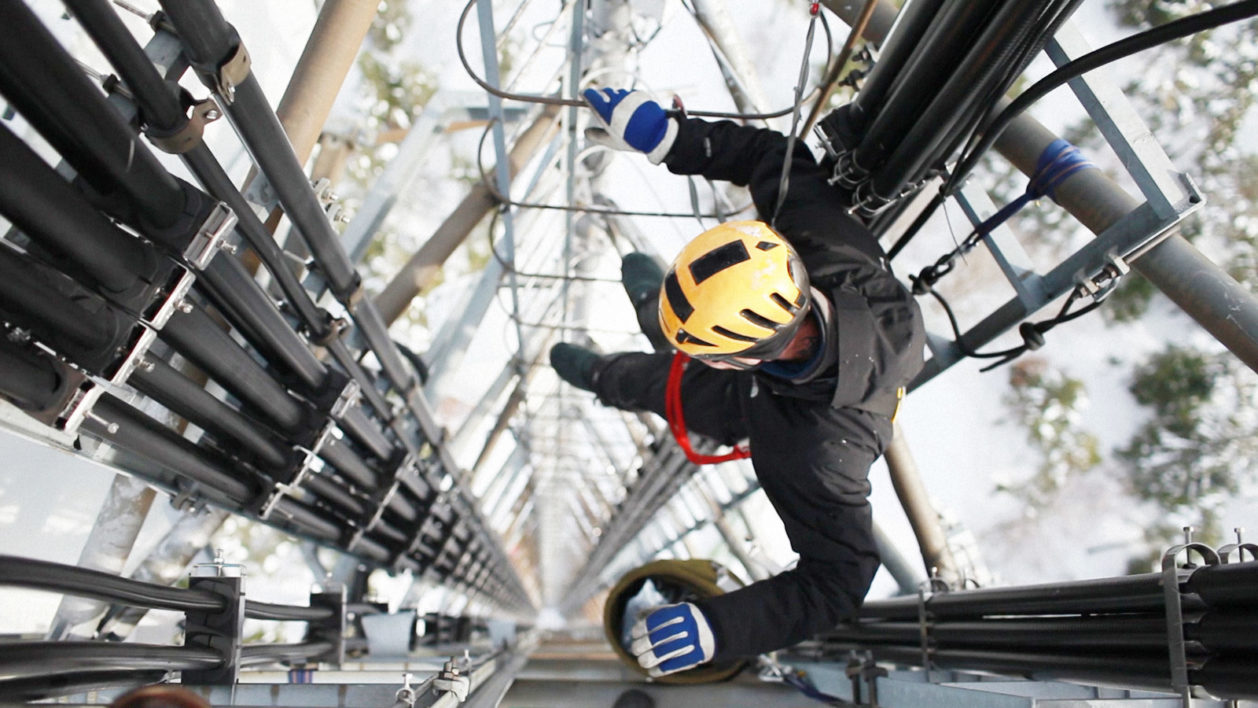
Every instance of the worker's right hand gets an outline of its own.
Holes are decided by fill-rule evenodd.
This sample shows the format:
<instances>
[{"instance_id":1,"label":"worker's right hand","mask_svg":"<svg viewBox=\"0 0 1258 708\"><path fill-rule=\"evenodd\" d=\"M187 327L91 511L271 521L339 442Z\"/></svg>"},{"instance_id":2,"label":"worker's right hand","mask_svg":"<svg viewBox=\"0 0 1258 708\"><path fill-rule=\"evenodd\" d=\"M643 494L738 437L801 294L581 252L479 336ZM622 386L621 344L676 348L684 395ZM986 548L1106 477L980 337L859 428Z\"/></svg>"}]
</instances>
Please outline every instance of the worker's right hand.
<instances>
[{"instance_id":1,"label":"worker's right hand","mask_svg":"<svg viewBox=\"0 0 1258 708\"><path fill-rule=\"evenodd\" d=\"M689 669L712 659L715 653L715 640L711 627L700 608L690 602L658 607L631 628L632 643L630 649L642 667L648 670L649 676L656 677Z\"/></svg>"},{"instance_id":2,"label":"worker's right hand","mask_svg":"<svg viewBox=\"0 0 1258 708\"><path fill-rule=\"evenodd\" d=\"M645 154L653 164L659 164L667 155L677 135L678 123L668 116L664 109L643 92L605 88L597 89L589 88L582 92L583 97L594 111L601 128L591 128L586 130L586 137L592 142L620 150L638 151Z\"/></svg>"}]
</instances>

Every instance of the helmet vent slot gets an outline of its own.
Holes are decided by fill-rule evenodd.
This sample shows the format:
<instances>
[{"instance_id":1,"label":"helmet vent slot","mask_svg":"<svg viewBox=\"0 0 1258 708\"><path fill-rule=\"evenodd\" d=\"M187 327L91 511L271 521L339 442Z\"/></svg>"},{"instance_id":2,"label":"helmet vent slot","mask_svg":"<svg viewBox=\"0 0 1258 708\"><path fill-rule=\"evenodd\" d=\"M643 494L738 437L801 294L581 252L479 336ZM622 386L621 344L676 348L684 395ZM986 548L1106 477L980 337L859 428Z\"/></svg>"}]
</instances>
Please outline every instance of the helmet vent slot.
<instances>
[{"instance_id":1,"label":"helmet vent slot","mask_svg":"<svg viewBox=\"0 0 1258 708\"><path fill-rule=\"evenodd\" d=\"M734 340L752 343L759 341L760 340L756 337L745 335L732 331L718 325L712 327L712 330L717 333Z\"/></svg>"},{"instance_id":2,"label":"helmet vent slot","mask_svg":"<svg viewBox=\"0 0 1258 708\"><path fill-rule=\"evenodd\" d=\"M688 268L696 285L724 270L740 263L750 260L745 244L741 240L734 241L714 249L693 261Z\"/></svg>"},{"instance_id":3,"label":"helmet vent slot","mask_svg":"<svg viewBox=\"0 0 1258 708\"><path fill-rule=\"evenodd\" d=\"M681 322L685 323L693 313L694 309L682 289L680 285L675 271L670 271L664 280L664 292L668 304Z\"/></svg>"},{"instance_id":4,"label":"helmet vent slot","mask_svg":"<svg viewBox=\"0 0 1258 708\"><path fill-rule=\"evenodd\" d=\"M781 324L765 317L749 309L743 309L740 314L744 319L753 324L772 331L776 331L781 325ZM756 338L738 337L747 341L756 341Z\"/></svg>"},{"instance_id":5,"label":"helmet vent slot","mask_svg":"<svg viewBox=\"0 0 1258 708\"><path fill-rule=\"evenodd\" d=\"M802 303L797 304L793 304L780 294L778 293L772 293L770 297L771 299L786 311L793 314Z\"/></svg>"}]
</instances>

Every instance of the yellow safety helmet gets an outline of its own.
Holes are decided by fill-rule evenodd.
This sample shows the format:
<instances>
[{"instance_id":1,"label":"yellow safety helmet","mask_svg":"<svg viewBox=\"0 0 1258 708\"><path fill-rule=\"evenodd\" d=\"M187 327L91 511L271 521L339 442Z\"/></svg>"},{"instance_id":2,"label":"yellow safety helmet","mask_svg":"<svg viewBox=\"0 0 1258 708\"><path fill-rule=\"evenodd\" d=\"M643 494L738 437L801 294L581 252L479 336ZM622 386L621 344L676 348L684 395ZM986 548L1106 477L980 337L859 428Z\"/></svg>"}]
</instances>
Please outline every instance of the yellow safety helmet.
<instances>
[{"instance_id":1,"label":"yellow safety helmet","mask_svg":"<svg viewBox=\"0 0 1258 708\"><path fill-rule=\"evenodd\" d=\"M802 262L792 246L763 221L726 222L699 235L683 248L664 277L659 300L659 321L664 334L677 349L694 358L716 360L739 357L772 360L786 349L808 310L810 300L808 278Z\"/></svg>"}]
</instances>

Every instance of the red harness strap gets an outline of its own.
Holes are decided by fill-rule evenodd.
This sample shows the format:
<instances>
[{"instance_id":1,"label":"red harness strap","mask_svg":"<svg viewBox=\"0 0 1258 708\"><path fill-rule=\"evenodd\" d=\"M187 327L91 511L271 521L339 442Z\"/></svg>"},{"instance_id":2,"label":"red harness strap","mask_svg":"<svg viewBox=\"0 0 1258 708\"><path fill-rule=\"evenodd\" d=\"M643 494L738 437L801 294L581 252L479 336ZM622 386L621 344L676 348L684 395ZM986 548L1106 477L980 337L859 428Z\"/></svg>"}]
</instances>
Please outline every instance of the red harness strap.
<instances>
[{"instance_id":1,"label":"red harness strap","mask_svg":"<svg viewBox=\"0 0 1258 708\"><path fill-rule=\"evenodd\" d=\"M736 445L730 452L720 455L707 455L696 452L691 445L682 410L681 395L681 380L689 357L680 351L675 353L671 363L666 390L665 412L672 434L688 459L696 465L711 464L751 457L750 448L743 444Z\"/></svg>"}]
</instances>

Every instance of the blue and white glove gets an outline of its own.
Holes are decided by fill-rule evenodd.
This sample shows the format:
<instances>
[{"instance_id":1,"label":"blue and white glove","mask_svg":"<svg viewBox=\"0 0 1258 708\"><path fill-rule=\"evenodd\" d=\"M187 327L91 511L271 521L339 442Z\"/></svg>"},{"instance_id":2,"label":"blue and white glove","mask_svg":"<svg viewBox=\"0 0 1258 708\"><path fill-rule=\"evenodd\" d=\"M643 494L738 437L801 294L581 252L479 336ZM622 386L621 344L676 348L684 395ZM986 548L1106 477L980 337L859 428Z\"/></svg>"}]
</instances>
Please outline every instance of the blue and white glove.
<instances>
[{"instance_id":1,"label":"blue and white glove","mask_svg":"<svg viewBox=\"0 0 1258 708\"><path fill-rule=\"evenodd\" d=\"M663 108L643 92L604 88L600 89L586 89L581 93L594 112L602 128L588 128L585 135L592 142L620 150L630 150L644 153L653 164L660 164L668 153L677 135L678 123L670 118Z\"/></svg>"},{"instance_id":2,"label":"blue and white glove","mask_svg":"<svg viewBox=\"0 0 1258 708\"><path fill-rule=\"evenodd\" d=\"M657 677L692 668L711 659L715 652L715 641L710 625L699 608L690 602L659 607L636 623L631 630L632 643L630 649L642 667L648 670L650 676Z\"/></svg>"}]
</instances>

